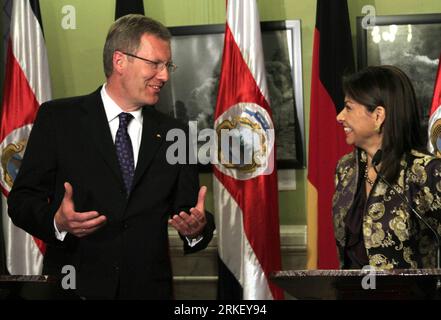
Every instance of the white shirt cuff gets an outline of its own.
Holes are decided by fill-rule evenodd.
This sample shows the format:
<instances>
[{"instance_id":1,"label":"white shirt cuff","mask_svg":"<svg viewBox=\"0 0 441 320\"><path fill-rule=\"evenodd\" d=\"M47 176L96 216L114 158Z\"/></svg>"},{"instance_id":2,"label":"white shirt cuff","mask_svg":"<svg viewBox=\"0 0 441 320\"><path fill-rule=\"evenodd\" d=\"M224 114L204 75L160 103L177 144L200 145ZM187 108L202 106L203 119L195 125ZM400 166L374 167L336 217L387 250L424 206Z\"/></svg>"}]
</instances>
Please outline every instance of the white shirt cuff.
<instances>
[{"instance_id":1,"label":"white shirt cuff","mask_svg":"<svg viewBox=\"0 0 441 320\"><path fill-rule=\"evenodd\" d=\"M202 234L197 237L192 239L190 239L187 237L185 237L187 240L188 245L191 247L193 247L199 243L203 238Z\"/></svg>"},{"instance_id":2,"label":"white shirt cuff","mask_svg":"<svg viewBox=\"0 0 441 320\"><path fill-rule=\"evenodd\" d=\"M67 231L64 231L60 232L57 227L55 221L55 220L54 218L54 223L55 235L58 240L63 241L64 241L64 239L67 233Z\"/></svg>"}]
</instances>

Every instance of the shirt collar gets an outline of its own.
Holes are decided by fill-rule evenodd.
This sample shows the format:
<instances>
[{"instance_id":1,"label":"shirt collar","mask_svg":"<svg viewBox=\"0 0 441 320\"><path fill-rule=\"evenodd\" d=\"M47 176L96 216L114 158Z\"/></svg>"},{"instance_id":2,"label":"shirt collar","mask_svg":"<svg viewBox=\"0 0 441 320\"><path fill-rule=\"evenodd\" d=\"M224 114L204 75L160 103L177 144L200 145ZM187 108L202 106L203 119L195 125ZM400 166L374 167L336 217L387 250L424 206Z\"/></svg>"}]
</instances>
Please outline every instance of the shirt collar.
<instances>
[{"instance_id":1,"label":"shirt collar","mask_svg":"<svg viewBox=\"0 0 441 320\"><path fill-rule=\"evenodd\" d=\"M108 122L110 122L116 118L117 117L118 117L121 112L125 112L122 108L118 106L114 100L109 96L105 88L106 88L106 82L102 87L101 91L101 95L106 115ZM139 109L128 113L132 114L135 120L139 122L142 126L142 118L143 120L142 112L142 108Z\"/></svg>"}]
</instances>

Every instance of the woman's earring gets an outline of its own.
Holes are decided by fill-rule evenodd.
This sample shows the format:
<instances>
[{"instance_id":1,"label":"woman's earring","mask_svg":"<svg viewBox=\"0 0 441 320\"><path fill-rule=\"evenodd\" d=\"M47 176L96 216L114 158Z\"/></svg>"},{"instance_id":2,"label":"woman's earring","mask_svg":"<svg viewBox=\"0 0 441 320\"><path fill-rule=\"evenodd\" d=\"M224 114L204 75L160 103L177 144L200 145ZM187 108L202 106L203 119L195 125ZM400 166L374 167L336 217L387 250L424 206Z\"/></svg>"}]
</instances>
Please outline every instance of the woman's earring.
<instances>
[{"instance_id":1,"label":"woman's earring","mask_svg":"<svg viewBox=\"0 0 441 320\"><path fill-rule=\"evenodd\" d=\"M376 133L381 133L381 126L376 126L374 130Z\"/></svg>"}]
</instances>

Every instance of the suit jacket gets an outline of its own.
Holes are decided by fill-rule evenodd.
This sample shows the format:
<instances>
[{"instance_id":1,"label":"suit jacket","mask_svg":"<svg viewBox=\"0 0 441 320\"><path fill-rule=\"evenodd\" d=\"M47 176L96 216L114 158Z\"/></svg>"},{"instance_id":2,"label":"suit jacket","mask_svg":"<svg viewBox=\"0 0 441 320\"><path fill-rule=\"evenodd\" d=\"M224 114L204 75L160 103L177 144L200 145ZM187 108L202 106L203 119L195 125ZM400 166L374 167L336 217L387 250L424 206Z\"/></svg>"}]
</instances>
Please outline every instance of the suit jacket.
<instances>
[{"instance_id":1,"label":"suit jacket","mask_svg":"<svg viewBox=\"0 0 441 320\"><path fill-rule=\"evenodd\" d=\"M59 274L64 264L71 264L76 268L77 291L79 295L91 298L114 298L118 292L118 298L172 299L172 275L168 244L168 220L171 215L190 208L196 204L199 185L196 165L180 164L171 165L166 160L166 150L173 142L165 141L168 130L175 128L186 129L175 120L160 113L150 106L143 107L143 127L141 144L131 192L127 198L114 145L100 94L100 89L89 95L52 101L42 104L30 136L21 168L8 198L9 214L16 225L47 243L47 249L44 260L44 273ZM94 233L81 239L69 234L63 242L56 240L53 219L65 193L63 185L66 181L72 183L75 208L78 212L95 210L107 217L107 223ZM212 237L214 226L212 214L207 213L207 222L202 241L191 249L184 240L184 249L187 254L205 248Z\"/></svg>"},{"instance_id":2,"label":"suit jacket","mask_svg":"<svg viewBox=\"0 0 441 320\"><path fill-rule=\"evenodd\" d=\"M437 245L433 234L421 220L417 218L406 203L396 192L381 180L378 177L366 202L363 216L362 229L366 250L370 265L380 269L407 268L432 268L436 266L436 253ZM400 161L401 168L398 181L393 185L395 189L400 191L409 201L415 209L431 226L435 230L441 233L441 159L413 150ZM334 229L340 258L340 265L343 266L344 253L346 242L345 218L354 200L358 181L363 176L359 174L360 162L366 162L366 153L359 149L341 158L336 168L336 189L333 200Z\"/></svg>"}]
</instances>

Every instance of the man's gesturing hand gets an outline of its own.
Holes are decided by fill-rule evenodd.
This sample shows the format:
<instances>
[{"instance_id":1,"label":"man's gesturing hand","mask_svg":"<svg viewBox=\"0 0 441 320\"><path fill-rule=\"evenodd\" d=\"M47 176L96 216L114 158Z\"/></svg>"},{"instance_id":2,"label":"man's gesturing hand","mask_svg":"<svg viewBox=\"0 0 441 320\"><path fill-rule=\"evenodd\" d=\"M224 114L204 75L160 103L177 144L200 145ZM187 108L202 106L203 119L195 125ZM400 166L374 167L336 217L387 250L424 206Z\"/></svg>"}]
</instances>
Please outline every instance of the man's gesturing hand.
<instances>
[{"instance_id":1,"label":"man's gesturing hand","mask_svg":"<svg viewBox=\"0 0 441 320\"><path fill-rule=\"evenodd\" d=\"M202 186L199 191L197 203L195 207L190 209L190 215L183 211L178 214L174 215L168 222L172 226L182 235L187 237L191 239L199 236L202 232L206 224L205 209L205 198L208 187Z\"/></svg>"},{"instance_id":2,"label":"man's gesturing hand","mask_svg":"<svg viewBox=\"0 0 441 320\"><path fill-rule=\"evenodd\" d=\"M83 237L94 232L105 224L107 218L95 211L81 212L76 212L72 198L73 194L73 189L69 182L64 182L65 193L62 202L54 217L57 228L60 232L65 231L70 233L78 237Z\"/></svg>"}]
</instances>

